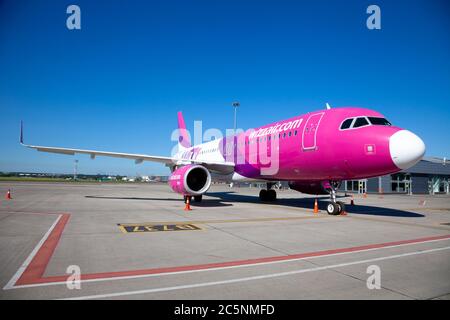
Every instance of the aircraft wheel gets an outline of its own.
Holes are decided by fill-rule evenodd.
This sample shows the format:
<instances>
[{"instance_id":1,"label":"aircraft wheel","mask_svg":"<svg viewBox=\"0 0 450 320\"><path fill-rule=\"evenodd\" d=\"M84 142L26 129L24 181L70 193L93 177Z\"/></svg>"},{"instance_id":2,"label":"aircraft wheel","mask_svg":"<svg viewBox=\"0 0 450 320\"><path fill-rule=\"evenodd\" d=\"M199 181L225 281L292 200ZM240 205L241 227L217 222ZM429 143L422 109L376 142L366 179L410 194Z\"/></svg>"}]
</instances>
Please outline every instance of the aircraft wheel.
<instances>
[{"instance_id":1,"label":"aircraft wheel","mask_svg":"<svg viewBox=\"0 0 450 320\"><path fill-rule=\"evenodd\" d=\"M194 201L197 202L201 202L202 200L202 195L198 195L200 196L194 196Z\"/></svg>"},{"instance_id":2,"label":"aircraft wheel","mask_svg":"<svg viewBox=\"0 0 450 320\"><path fill-rule=\"evenodd\" d=\"M340 214L345 211L345 203L341 201L337 201L337 203L339 206L339 210L338 214Z\"/></svg>"},{"instance_id":3,"label":"aircraft wheel","mask_svg":"<svg viewBox=\"0 0 450 320\"><path fill-rule=\"evenodd\" d=\"M267 191L268 199L270 201L276 201L277 197L276 191L272 189L271 189Z\"/></svg>"},{"instance_id":4,"label":"aircraft wheel","mask_svg":"<svg viewBox=\"0 0 450 320\"><path fill-rule=\"evenodd\" d=\"M327 213L330 215L338 215L340 210L340 205L338 203L330 202L327 206Z\"/></svg>"},{"instance_id":5,"label":"aircraft wheel","mask_svg":"<svg viewBox=\"0 0 450 320\"><path fill-rule=\"evenodd\" d=\"M260 189L259 197L261 201L267 201L268 199L268 193L266 189L262 189L261 191Z\"/></svg>"}]
</instances>

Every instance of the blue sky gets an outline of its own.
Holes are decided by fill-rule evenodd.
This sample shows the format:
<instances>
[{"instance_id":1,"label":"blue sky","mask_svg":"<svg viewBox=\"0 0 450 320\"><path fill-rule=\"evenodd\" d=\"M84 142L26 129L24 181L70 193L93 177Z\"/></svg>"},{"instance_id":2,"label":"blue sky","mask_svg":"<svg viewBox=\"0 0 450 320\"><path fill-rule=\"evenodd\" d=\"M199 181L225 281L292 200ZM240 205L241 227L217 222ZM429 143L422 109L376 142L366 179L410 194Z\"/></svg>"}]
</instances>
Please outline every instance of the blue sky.
<instances>
[{"instance_id":1,"label":"blue sky","mask_svg":"<svg viewBox=\"0 0 450 320\"><path fill-rule=\"evenodd\" d=\"M238 126L249 128L322 108L327 101L333 106L358 106L372 108L383 113L393 124L410 129L425 140L428 156L450 156L448 125L450 121L450 26L448 1L268 1L180 1L40 1L2 0L0 8L0 171L72 172L74 157L41 153L20 147L18 143L19 122L24 119L26 143L169 156L173 145L169 137L176 125L176 111L183 110L189 129L195 120L203 120L203 127L224 129L233 127L232 100L239 100ZM133 174L161 174L169 172L162 165L149 163L135 165L133 161L98 157L95 161L79 155L79 171L84 173ZM75 3L81 7L81 30L70 31L66 27L66 7ZM381 7L382 30L366 29L366 9L371 3Z\"/></svg>"}]
</instances>

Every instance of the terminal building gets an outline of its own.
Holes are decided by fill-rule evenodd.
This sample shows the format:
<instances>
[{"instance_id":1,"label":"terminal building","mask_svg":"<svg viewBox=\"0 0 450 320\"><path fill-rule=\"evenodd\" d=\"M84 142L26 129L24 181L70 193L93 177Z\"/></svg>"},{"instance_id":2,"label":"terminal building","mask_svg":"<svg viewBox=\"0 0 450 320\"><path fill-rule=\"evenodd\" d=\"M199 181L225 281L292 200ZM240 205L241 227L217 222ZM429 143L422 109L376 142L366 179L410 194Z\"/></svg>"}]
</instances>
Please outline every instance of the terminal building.
<instances>
[{"instance_id":1,"label":"terminal building","mask_svg":"<svg viewBox=\"0 0 450 320\"><path fill-rule=\"evenodd\" d=\"M365 193L392 193L415 194L450 194L450 161L445 158L426 157L412 167L395 174L361 180L344 181L339 190L350 192Z\"/></svg>"}]
</instances>

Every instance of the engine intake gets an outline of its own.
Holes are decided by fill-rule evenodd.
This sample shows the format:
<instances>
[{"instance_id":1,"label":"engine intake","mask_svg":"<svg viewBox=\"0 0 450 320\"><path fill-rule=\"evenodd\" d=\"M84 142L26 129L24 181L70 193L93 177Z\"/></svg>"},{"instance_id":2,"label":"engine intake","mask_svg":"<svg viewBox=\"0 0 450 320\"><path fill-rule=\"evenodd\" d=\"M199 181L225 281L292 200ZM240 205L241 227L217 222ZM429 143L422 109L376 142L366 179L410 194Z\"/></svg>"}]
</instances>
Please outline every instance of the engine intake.
<instances>
[{"instance_id":1,"label":"engine intake","mask_svg":"<svg viewBox=\"0 0 450 320\"><path fill-rule=\"evenodd\" d=\"M169 178L169 185L175 192L183 194L183 195L196 196L204 194L209 188L211 184L211 175L209 171L204 167L200 165L186 165L174 171Z\"/></svg>"}]
</instances>

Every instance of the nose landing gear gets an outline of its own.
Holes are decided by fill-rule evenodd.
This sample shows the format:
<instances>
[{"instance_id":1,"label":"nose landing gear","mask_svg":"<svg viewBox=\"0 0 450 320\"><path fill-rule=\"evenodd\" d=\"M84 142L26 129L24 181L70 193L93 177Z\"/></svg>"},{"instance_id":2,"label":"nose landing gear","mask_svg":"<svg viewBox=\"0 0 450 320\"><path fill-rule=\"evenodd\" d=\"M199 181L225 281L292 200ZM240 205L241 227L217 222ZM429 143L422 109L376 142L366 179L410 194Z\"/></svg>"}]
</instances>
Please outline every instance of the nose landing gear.
<instances>
[{"instance_id":1,"label":"nose landing gear","mask_svg":"<svg viewBox=\"0 0 450 320\"><path fill-rule=\"evenodd\" d=\"M343 202L339 201L335 202L330 202L327 206L327 213L330 215L339 215L343 212L345 211L345 205Z\"/></svg>"},{"instance_id":2,"label":"nose landing gear","mask_svg":"<svg viewBox=\"0 0 450 320\"><path fill-rule=\"evenodd\" d=\"M330 194L331 201L327 206L326 210L329 215L339 215L343 212L345 212L345 203L341 201L336 201L336 190L339 186L341 182L330 181L329 184L326 189Z\"/></svg>"}]
</instances>

